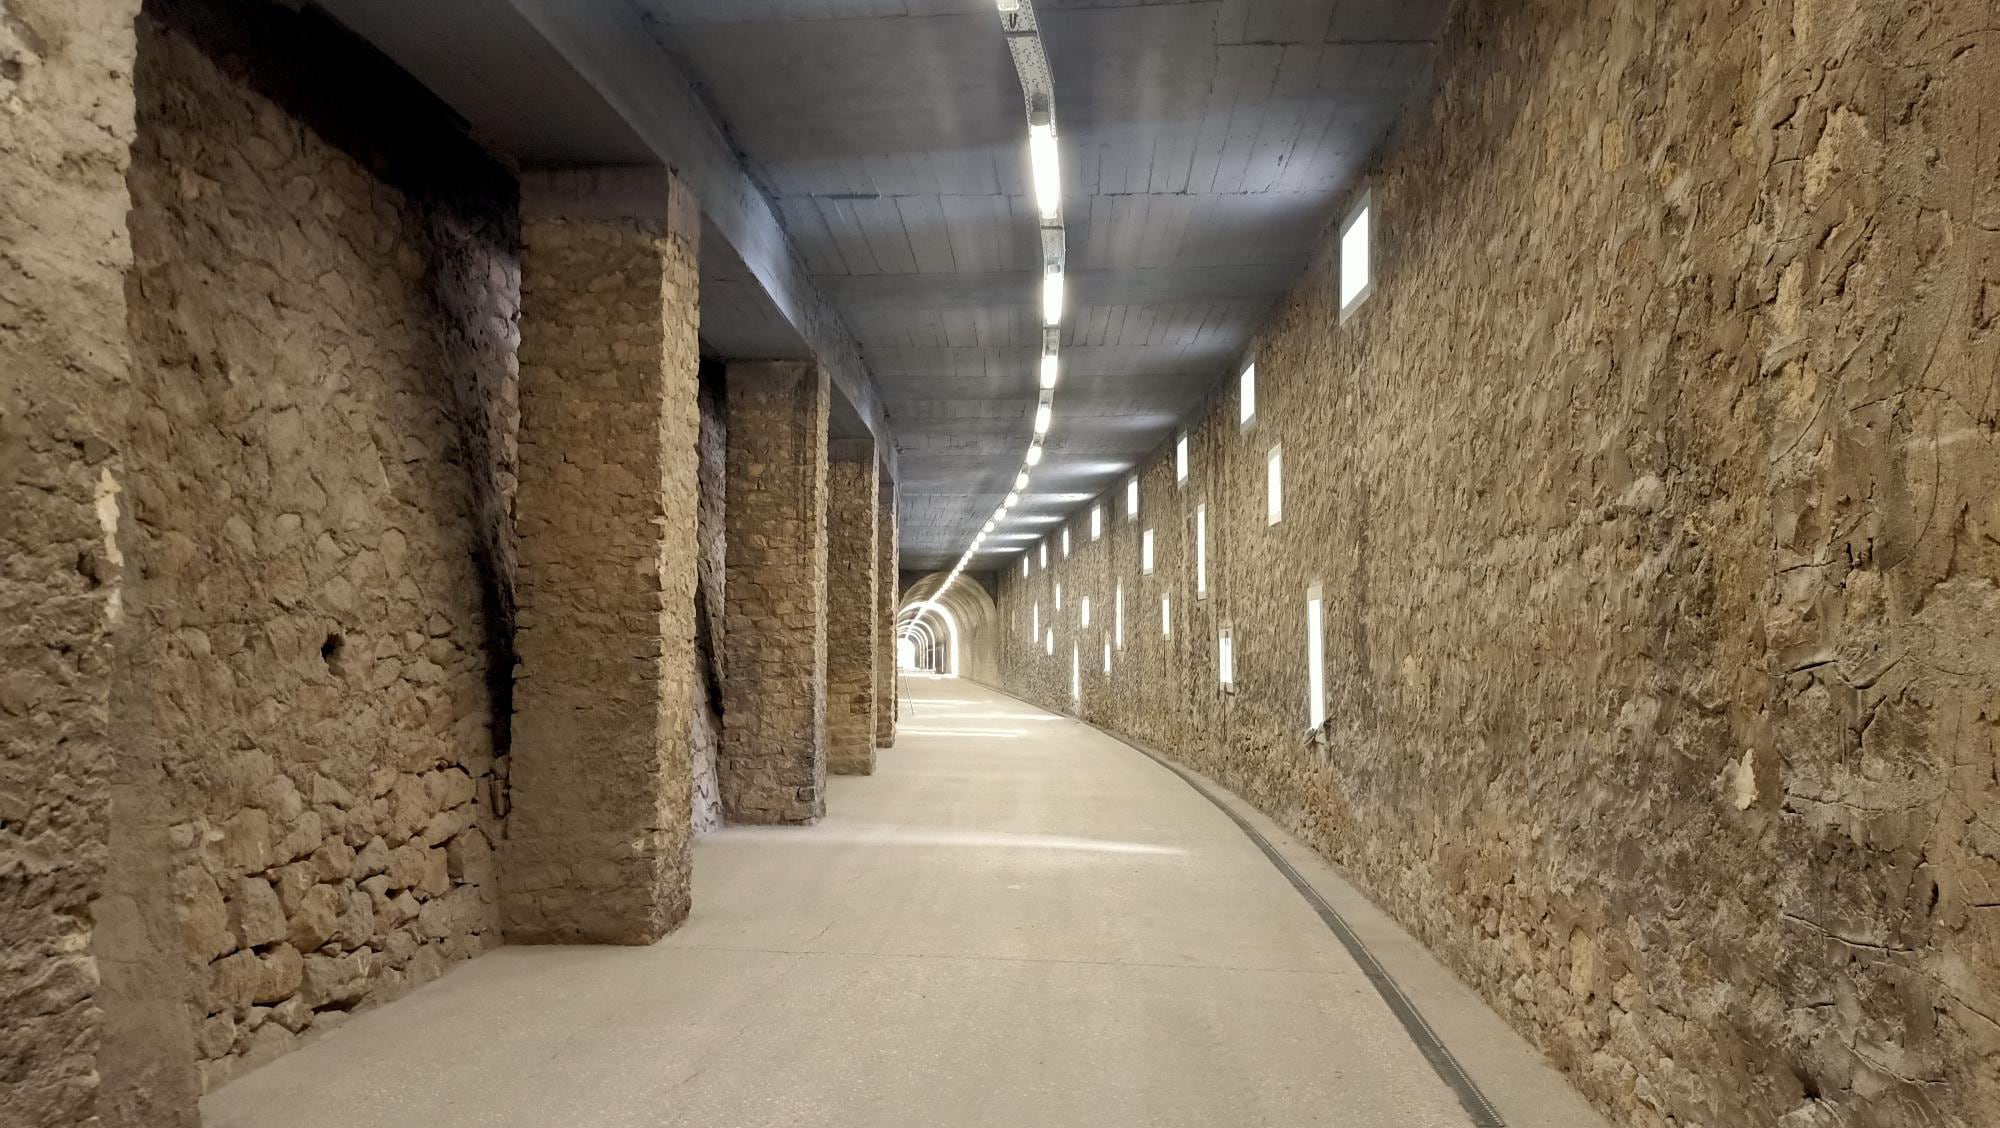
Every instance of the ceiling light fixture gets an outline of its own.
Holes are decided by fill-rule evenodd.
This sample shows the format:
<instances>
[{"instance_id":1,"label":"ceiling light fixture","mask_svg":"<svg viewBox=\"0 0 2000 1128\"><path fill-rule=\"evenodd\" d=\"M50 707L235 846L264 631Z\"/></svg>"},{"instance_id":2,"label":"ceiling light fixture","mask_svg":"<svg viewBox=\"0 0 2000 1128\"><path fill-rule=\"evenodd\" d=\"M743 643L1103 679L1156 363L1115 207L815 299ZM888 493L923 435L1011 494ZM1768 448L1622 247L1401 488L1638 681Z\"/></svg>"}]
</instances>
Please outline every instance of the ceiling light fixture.
<instances>
[{"instance_id":1,"label":"ceiling light fixture","mask_svg":"<svg viewBox=\"0 0 2000 1128\"><path fill-rule=\"evenodd\" d=\"M1051 68L1040 37L1033 0L996 0L1002 28L1023 91L1029 135L1030 172L1039 216L1039 231L1045 270L1042 295L1044 322L1039 396L1034 432L1012 490L939 587L915 610L910 629L922 627L922 616L934 609L980 549L986 537L1006 515L1028 483L1028 469L1042 461L1045 436L1053 420L1053 390L1059 378L1060 324L1064 305L1066 236L1061 217L1062 186Z\"/></svg>"},{"instance_id":2,"label":"ceiling light fixture","mask_svg":"<svg viewBox=\"0 0 2000 1128\"><path fill-rule=\"evenodd\" d=\"M1029 137L1032 172L1037 205L1043 220L1054 220L1059 216L1061 203L1061 184L1057 146L1053 123L1031 125Z\"/></svg>"}]
</instances>

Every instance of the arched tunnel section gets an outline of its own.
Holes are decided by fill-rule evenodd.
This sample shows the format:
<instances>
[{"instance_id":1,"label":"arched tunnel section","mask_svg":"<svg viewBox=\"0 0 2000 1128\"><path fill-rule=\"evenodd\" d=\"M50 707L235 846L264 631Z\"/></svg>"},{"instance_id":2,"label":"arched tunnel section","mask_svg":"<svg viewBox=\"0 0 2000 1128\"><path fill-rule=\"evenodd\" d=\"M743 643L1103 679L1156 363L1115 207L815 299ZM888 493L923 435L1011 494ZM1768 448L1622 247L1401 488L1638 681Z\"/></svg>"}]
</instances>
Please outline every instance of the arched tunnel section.
<instances>
[{"instance_id":1,"label":"arched tunnel section","mask_svg":"<svg viewBox=\"0 0 2000 1128\"><path fill-rule=\"evenodd\" d=\"M966 677L988 684L998 684L998 665L997 608L985 580L963 575L939 596L939 589L946 584L946 571L927 573L907 583L899 602L897 659L899 668Z\"/></svg>"}]
</instances>

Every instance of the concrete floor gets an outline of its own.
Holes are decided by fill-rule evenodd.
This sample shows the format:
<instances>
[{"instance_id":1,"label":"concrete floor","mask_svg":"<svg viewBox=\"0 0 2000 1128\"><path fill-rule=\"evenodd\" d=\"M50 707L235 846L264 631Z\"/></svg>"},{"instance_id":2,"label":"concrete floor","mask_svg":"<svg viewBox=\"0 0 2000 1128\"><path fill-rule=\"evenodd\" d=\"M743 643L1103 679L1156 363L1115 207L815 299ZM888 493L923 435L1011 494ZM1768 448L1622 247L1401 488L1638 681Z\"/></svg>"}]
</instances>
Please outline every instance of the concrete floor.
<instances>
[{"instance_id":1,"label":"concrete floor","mask_svg":"<svg viewBox=\"0 0 2000 1128\"><path fill-rule=\"evenodd\" d=\"M726 829L699 841L693 918L653 948L503 948L213 1093L202 1105L208 1128L454 1128L458 1126L1091 1126L1336 1125L1346 1128L1462 1126L1472 1123L1323 922L1235 824L1181 780L1114 739L963 681L907 677L902 735L871 777L833 780L827 820L812 829ZM1512 1124L1591 1128L1600 1123L1517 1038L1325 870L1300 868L1342 910L1397 977ZM1290 858L1298 848L1264 825Z\"/></svg>"}]
</instances>

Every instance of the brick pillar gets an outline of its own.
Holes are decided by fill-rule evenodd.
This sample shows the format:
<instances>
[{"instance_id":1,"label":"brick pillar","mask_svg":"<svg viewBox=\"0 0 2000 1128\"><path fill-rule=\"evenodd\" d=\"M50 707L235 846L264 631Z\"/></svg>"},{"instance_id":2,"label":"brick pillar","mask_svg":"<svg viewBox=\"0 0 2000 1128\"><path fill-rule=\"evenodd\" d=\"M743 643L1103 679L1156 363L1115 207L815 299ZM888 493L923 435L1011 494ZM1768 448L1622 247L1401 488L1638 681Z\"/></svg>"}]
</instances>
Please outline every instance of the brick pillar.
<instances>
[{"instance_id":1,"label":"brick pillar","mask_svg":"<svg viewBox=\"0 0 2000 1128\"><path fill-rule=\"evenodd\" d=\"M878 628L880 636L877 667L878 682L875 737L878 747L891 747L895 744L899 705L899 690L896 643L899 590L899 538L895 482L883 473L878 486L877 522L878 578Z\"/></svg>"},{"instance_id":2,"label":"brick pillar","mask_svg":"<svg viewBox=\"0 0 2000 1128\"><path fill-rule=\"evenodd\" d=\"M650 943L680 923L689 909L693 596L696 575L697 267L698 212L684 185L661 169L594 169L523 175L518 525L519 555L517 653L509 825L502 864L503 922L510 941Z\"/></svg>"},{"instance_id":3,"label":"brick pillar","mask_svg":"<svg viewBox=\"0 0 2000 1128\"><path fill-rule=\"evenodd\" d=\"M824 814L827 700L827 437L830 390L826 373L813 361L730 364L726 375L727 425L726 556L723 703L724 733L717 769L726 821L743 823L810 823Z\"/></svg>"},{"instance_id":4,"label":"brick pillar","mask_svg":"<svg viewBox=\"0 0 2000 1128\"><path fill-rule=\"evenodd\" d=\"M827 646L828 678L827 769L834 774L866 775L873 772L876 729L879 595L878 590L878 472L874 440L841 440L830 445L828 477Z\"/></svg>"}]
</instances>

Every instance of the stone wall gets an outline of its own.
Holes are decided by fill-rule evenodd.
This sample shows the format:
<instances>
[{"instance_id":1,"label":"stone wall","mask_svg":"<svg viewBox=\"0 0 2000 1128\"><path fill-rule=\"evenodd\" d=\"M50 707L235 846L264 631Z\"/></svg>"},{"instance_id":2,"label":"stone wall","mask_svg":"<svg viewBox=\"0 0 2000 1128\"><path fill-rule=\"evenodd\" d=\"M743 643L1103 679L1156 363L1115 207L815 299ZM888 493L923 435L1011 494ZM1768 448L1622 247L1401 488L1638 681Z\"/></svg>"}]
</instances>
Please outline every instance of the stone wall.
<instances>
[{"instance_id":1,"label":"stone wall","mask_svg":"<svg viewBox=\"0 0 2000 1128\"><path fill-rule=\"evenodd\" d=\"M877 549L879 477L873 440L841 440L829 461L827 515L827 714L826 731L828 771L837 774L869 774L874 770L879 595L877 587L879 560Z\"/></svg>"},{"instance_id":2,"label":"stone wall","mask_svg":"<svg viewBox=\"0 0 2000 1128\"><path fill-rule=\"evenodd\" d=\"M504 809L504 716L494 709L508 651L513 321L517 289L513 180L457 134L422 93L315 19L271 7L159 0L139 23L138 130L130 179L135 263L129 285L135 394L129 452L144 640L134 666L134 739L150 741L176 787L171 888L196 976L192 1012L205 1081L210 1086L369 1005L398 995L496 940L492 848Z\"/></svg>"},{"instance_id":3,"label":"stone wall","mask_svg":"<svg viewBox=\"0 0 2000 1128\"><path fill-rule=\"evenodd\" d=\"M97 1053L105 1026L98 996L100 969L92 903L103 889L107 864L113 639L126 624L120 598L125 559L116 533L129 500L121 449L128 362L122 282L131 254L124 220L129 201L124 180L135 119L130 87L136 0L8 0L0 15L0 262L0 470L0 1040L0 1123L44 1128L97 1123Z\"/></svg>"},{"instance_id":4,"label":"stone wall","mask_svg":"<svg viewBox=\"0 0 2000 1128\"><path fill-rule=\"evenodd\" d=\"M722 738L722 670L726 542L727 422L725 412L724 365L705 361L701 364L699 395L697 558L695 703L691 722L692 788L692 816L695 833L700 834L721 827L721 801L716 767Z\"/></svg>"},{"instance_id":5,"label":"stone wall","mask_svg":"<svg viewBox=\"0 0 2000 1128\"><path fill-rule=\"evenodd\" d=\"M1246 796L1339 864L1625 1124L1995 1125L2000 1117L2000 834L2000 635L2000 152L1991 123L2000 35L1983 0L1620 4L1468 0L1441 45L1435 97L1411 113L1363 183L1375 211L1374 293L1344 322L1336 298L1334 232L1256 343L1258 415L1239 425L1233 378L1191 424L1192 478L1175 482L1171 440L1142 467L1141 518L1093 543L1078 520L1070 559L999 574L1005 687L1068 710L1072 645L1080 646L1083 715L1169 752ZM1311 584L1323 592L1329 722L1308 730L1305 606ZM1102 673L1107 602L1124 585L1127 645ZM1283 447L1284 517L1265 522L1265 457ZM1221 628L1232 629L1236 685L1221 686L1215 656ZM1205 515L1207 597L1195 591L1196 507ZM1054 657L1027 636L1034 608L1057 632ZM1144 529L1155 535L1155 574L1137 566Z\"/></svg>"}]
</instances>

